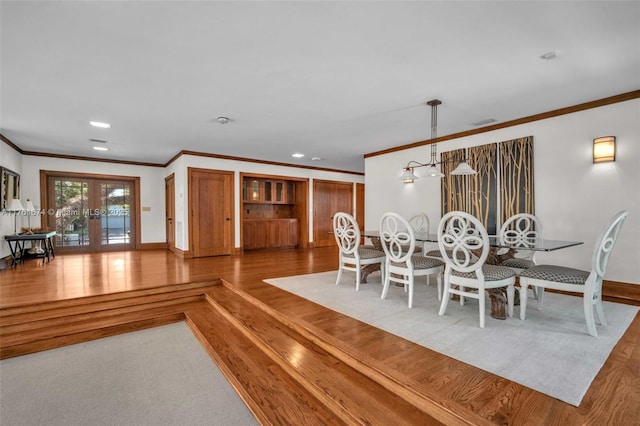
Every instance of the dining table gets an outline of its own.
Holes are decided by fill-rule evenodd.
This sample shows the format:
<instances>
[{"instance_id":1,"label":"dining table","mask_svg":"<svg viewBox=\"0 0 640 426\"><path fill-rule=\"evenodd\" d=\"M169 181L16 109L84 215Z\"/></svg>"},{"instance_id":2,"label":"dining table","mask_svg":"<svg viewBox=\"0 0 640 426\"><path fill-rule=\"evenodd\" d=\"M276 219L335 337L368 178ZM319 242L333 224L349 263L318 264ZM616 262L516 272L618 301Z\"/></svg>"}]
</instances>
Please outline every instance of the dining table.
<instances>
[{"instance_id":1,"label":"dining table","mask_svg":"<svg viewBox=\"0 0 640 426\"><path fill-rule=\"evenodd\" d=\"M497 235L489 235L489 242L491 249L494 253L498 250L503 249L526 250L544 252L550 252L583 244L583 241L552 240L554 239L539 238L526 243L516 245L503 242ZM488 289L487 292L491 300L491 317L498 319L506 319L505 311L506 293L502 287L496 289ZM380 250L384 250L380 241L380 234L378 230L363 231L361 235L370 240L373 246ZM414 232L415 239L417 243L424 243L429 242L434 243L438 243L438 234ZM366 283L367 276L380 268L379 264L363 265L361 276L361 283ZM494 256L488 256L489 259Z\"/></svg>"}]
</instances>

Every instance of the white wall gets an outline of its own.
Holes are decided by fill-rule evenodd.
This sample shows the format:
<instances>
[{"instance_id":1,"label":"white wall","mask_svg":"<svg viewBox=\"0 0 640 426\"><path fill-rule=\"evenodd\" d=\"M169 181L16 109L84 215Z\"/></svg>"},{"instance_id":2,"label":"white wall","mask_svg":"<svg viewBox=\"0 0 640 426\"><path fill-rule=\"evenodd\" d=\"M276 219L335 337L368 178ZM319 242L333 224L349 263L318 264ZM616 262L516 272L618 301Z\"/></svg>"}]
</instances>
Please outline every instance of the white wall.
<instances>
[{"instance_id":1,"label":"white wall","mask_svg":"<svg viewBox=\"0 0 640 426\"><path fill-rule=\"evenodd\" d=\"M550 253L539 253L536 257L537 263L554 263L582 269L589 269L595 243L603 228L614 214L621 210L628 210L629 214L609 263L606 280L640 284L640 172L640 99L633 100L444 142L438 144L438 152L502 141L533 135L535 200L537 216L544 222L544 236L550 239L585 241L583 245ZM386 211L394 211L407 216L419 211L427 212L431 221L431 231L435 233L440 217L440 180L426 177L406 185L398 179L402 168L409 160L428 161L430 146L415 148L365 159L366 207L365 227L376 228L380 217ZM592 164L592 141L595 137L616 135L617 150L615 163Z\"/></svg>"}]
</instances>

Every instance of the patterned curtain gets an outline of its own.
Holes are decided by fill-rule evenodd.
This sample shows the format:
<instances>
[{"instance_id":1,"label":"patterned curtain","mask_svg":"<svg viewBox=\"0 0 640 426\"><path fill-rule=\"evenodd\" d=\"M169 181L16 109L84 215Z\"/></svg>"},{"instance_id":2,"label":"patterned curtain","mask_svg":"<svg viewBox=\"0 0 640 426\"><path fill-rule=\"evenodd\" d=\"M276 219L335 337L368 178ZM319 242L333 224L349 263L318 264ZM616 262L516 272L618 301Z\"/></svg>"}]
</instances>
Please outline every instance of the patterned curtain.
<instances>
[{"instance_id":1,"label":"patterned curtain","mask_svg":"<svg viewBox=\"0 0 640 426\"><path fill-rule=\"evenodd\" d=\"M469 154L468 163L477 173L469 176L469 188L470 206L469 213L476 217L483 223L489 234L496 234L498 201L497 194L497 179L498 175L497 154L497 144L494 143L485 145L469 148Z\"/></svg>"},{"instance_id":2,"label":"patterned curtain","mask_svg":"<svg viewBox=\"0 0 640 426\"><path fill-rule=\"evenodd\" d=\"M465 157L465 149L460 149L441 153L442 171L445 175L442 179L442 215L455 210L468 212L478 218L486 228L489 234L496 234L499 230L499 225L514 214L523 213L535 214L533 175L533 136L468 148L468 164L478 173L468 176L452 176L451 172Z\"/></svg>"},{"instance_id":3,"label":"patterned curtain","mask_svg":"<svg viewBox=\"0 0 640 426\"><path fill-rule=\"evenodd\" d=\"M441 214L443 215L451 211L462 211L467 212L468 197L467 184L467 179L463 176L453 176L449 173L465 158L465 149L460 149L441 153L440 161L444 161L441 165L441 170L446 176L442 178L441 185L442 202L441 205Z\"/></svg>"},{"instance_id":4,"label":"patterned curtain","mask_svg":"<svg viewBox=\"0 0 640 426\"><path fill-rule=\"evenodd\" d=\"M501 187L500 218L502 223L512 216L519 213L526 213L535 214L533 172L533 137L529 136L522 138L506 141L500 143L500 169Z\"/></svg>"}]
</instances>

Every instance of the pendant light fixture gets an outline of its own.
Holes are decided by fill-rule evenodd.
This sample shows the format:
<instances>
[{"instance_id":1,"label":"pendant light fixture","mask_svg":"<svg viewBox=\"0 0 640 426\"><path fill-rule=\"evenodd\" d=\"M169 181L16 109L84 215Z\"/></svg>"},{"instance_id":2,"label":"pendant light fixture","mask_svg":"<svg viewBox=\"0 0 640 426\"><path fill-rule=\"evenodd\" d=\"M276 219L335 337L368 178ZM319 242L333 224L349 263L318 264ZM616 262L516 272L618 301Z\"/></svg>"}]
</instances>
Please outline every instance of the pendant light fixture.
<instances>
[{"instance_id":1,"label":"pendant light fixture","mask_svg":"<svg viewBox=\"0 0 640 426\"><path fill-rule=\"evenodd\" d=\"M427 102L427 105L431 106L431 153L429 162L422 163L412 160L404 167L400 179L407 183L411 183L419 177L414 173L414 168L427 167L426 171L426 175L430 177L444 177L444 174L438 169L437 165L453 160L443 161L437 161L437 143L433 141L437 140L437 108L442 102L437 99ZM450 173L453 175L469 175L477 173L474 169L469 166L465 159Z\"/></svg>"}]
</instances>

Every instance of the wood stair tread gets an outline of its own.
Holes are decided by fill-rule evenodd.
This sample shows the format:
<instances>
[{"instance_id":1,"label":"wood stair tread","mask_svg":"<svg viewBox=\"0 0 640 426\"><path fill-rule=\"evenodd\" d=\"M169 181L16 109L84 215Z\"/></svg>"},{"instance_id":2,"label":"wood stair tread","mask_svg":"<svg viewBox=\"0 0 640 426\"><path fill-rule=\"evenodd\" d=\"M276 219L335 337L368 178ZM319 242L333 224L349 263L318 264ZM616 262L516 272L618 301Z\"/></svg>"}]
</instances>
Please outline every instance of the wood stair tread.
<instances>
[{"instance_id":1,"label":"wood stair tread","mask_svg":"<svg viewBox=\"0 0 640 426\"><path fill-rule=\"evenodd\" d=\"M347 424L338 417L327 407L272 360L218 312L209 306L199 304L186 312L186 320L204 347L259 421L264 424L339 425Z\"/></svg>"},{"instance_id":2,"label":"wood stair tread","mask_svg":"<svg viewBox=\"0 0 640 426\"><path fill-rule=\"evenodd\" d=\"M252 303L223 286L219 286L209 290L208 294L214 306L229 320L236 323L238 328L243 330L246 336L270 355L272 359L312 390L316 396L326 404L332 406L335 412L341 412L347 421L365 424L373 423L384 424L438 424L435 419L382 386L375 381L344 363L314 343L263 311L257 310Z\"/></svg>"}]
</instances>

